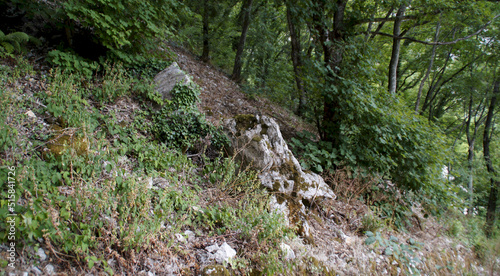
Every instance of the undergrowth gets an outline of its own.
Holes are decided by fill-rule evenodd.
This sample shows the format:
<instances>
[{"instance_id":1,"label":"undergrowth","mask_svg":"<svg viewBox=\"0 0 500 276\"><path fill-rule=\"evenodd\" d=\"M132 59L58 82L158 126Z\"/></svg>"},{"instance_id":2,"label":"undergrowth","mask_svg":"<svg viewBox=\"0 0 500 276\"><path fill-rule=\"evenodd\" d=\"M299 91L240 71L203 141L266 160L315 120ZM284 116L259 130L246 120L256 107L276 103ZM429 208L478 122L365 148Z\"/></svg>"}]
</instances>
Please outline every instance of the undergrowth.
<instances>
[{"instance_id":1,"label":"undergrowth","mask_svg":"<svg viewBox=\"0 0 500 276\"><path fill-rule=\"evenodd\" d=\"M1 183L7 183L8 168L15 167L15 208L9 209L9 189L2 185L0 207L0 243L9 241L6 220L7 216L15 216L17 247L43 247L59 266L70 270L78 267L85 272L114 274L135 273L138 259L144 259L151 252L163 252L165 260L175 255L188 259L189 254L176 240L175 235L189 228L203 237L235 236L242 241L239 255L229 263L229 268L248 274L253 269L272 273L285 270L286 265L280 259L281 253L277 245L287 236L293 237L293 231L286 227L280 216L267 210L268 193L260 188L256 173L252 171L238 172L238 165L230 158L215 157L209 158L200 153L204 161L200 172L183 151L183 147L192 146L199 138L210 137L218 150L228 141L220 130L208 124L193 107L197 99L196 92L190 99L181 95L193 92L181 86L176 99L165 102L154 92L149 79L133 79L118 65L109 65L101 76L92 79L85 73L69 73L55 68L46 77L35 72L27 61L19 59L15 68L2 64L0 96L1 105L0 146ZM164 105L158 112L144 104L141 109L130 113L131 121L117 121L118 111L114 104L122 97L138 97ZM21 75L29 88L33 78L46 89L23 90L18 83ZM193 125L187 124L182 116L175 115L175 108L181 108L195 117ZM205 195L208 188L227 201L207 204L215 199ZM177 122L178 128L162 123L161 119ZM36 115L36 119L28 116L29 111ZM197 268L187 265L194 274Z\"/></svg>"}]
</instances>

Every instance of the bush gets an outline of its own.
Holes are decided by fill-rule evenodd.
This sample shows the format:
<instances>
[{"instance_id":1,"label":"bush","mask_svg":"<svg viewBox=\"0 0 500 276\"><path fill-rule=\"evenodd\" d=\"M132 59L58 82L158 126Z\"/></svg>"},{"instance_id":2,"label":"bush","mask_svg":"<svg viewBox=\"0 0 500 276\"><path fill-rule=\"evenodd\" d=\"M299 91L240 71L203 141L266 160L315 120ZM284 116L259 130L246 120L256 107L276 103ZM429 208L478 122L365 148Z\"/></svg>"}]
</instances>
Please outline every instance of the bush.
<instances>
[{"instance_id":1,"label":"bush","mask_svg":"<svg viewBox=\"0 0 500 276\"><path fill-rule=\"evenodd\" d=\"M204 115L197 110L196 104L199 100L199 88L189 85L181 84L177 84L172 91L172 100L167 102L159 111L153 113L153 121L154 123L152 131L159 140L167 144L185 151L194 147L197 142L203 141L205 148L209 146L216 151L220 151L224 146L228 145L229 140L220 128L213 126L206 121Z\"/></svg>"},{"instance_id":2,"label":"bush","mask_svg":"<svg viewBox=\"0 0 500 276\"><path fill-rule=\"evenodd\" d=\"M71 52L65 52L57 50L53 50L48 53L46 59L52 64L60 67L60 68L68 73L81 73L87 77L91 77L93 73L99 69L99 63L95 62L85 59Z\"/></svg>"},{"instance_id":3,"label":"bush","mask_svg":"<svg viewBox=\"0 0 500 276\"><path fill-rule=\"evenodd\" d=\"M109 1L103 0L91 0L87 1L75 0L70 0L62 3L65 16L76 25L80 24L85 28L92 29L99 42L108 49L112 55L127 64L138 64L145 61L144 56L152 46L152 39L159 37L173 36L173 31L170 23L175 22L178 12L181 12L182 4L175 0L147 1L134 0L130 1L116 0Z\"/></svg>"}]
</instances>

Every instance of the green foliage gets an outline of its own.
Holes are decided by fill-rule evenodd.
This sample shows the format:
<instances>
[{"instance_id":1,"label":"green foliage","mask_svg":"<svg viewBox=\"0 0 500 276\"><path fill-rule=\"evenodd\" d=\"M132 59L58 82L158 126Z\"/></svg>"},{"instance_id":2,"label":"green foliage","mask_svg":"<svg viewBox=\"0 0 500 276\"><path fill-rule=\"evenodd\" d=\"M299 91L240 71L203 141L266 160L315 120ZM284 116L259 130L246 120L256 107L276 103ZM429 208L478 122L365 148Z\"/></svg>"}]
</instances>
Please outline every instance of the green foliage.
<instances>
[{"instance_id":1,"label":"green foliage","mask_svg":"<svg viewBox=\"0 0 500 276\"><path fill-rule=\"evenodd\" d=\"M135 0L131 1L115 0L110 1L100 0L81 1L77 0L72 0L62 3L65 16L71 20L76 24L81 24L83 27L92 29L98 40L102 45L109 49L112 55L127 64L137 64L146 60L141 54L146 54L152 45L152 39L163 36L171 36L173 31L169 22L174 22L177 17L176 13L182 8L182 4L174 0L148 1L141 1Z\"/></svg>"},{"instance_id":2,"label":"green foliage","mask_svg":"<svg viewBox=\"0 0 500 276\"><path fill-rule=\"evenodd\" d=\"M194 84L190 84L178 83L171 92L172 102L169 104L174 108L195 109L196 105L199 101L200 89Z\"/></svg>"},{"instance_id":3,"label":"green foliage","mask_svg":"<svg viewBox=\"0 0 500 276\"><path fill-rule=\"evenodd\" d=\"M300 162L302 167L307 170L310 169L317 173L321 173L325 170L330 171L334 171L335 165L339 165L336 155L336 150L332 148L332 143L323 141L315 142L315 135L309 132L305 131L297 134L297 137L293 137L291 140L291 146L295 154L297 154L301 157Z\"/></svg>"},{"instance_id":4,"label":"green foliage","mask_svg":"<svg viewBox=\"0 0 500 276\"><path fill-rule=\"evenodd\" d=\"M363 216L361 221L362 225L362 226L358 231L362 233L369 232L377 232L382 226L382 224L379 218L375 216L371 213L369 213L364 216Z\"/></svg>"},{"instance_id":5,"label":"green foliage","mask_svg":"<svg viewBox=\"0 0 500 276\"><path fill-rule=\"evenodd\" d=\"M217 152L230 142L223 132L221 128L214 127L206 121L204 115L199 112L196 107L196 103L198 102L199 88L189 85L181 84L177 84L172 91L172 100L167 102L160 111L153 114L153 121L154 123L152 131L159 140L173 146L184 150L188 149L201 139L209 140L214 148Z\"/></svg>"},{"instance_id":6,"label":"green foliage","mask_svg":"<svg viewBox=\"0 0 500 276\"><path fill-rule=\"evenodd\" d=\"M391 256L393 260L395 260L399 266L411 275L420 275L420 271L417 269L417 265L423 262L417 257L415 253L424 245L420 243L411 238L405 243L400 242L398 238L391 236L387 239L383 237L379 232L374 233L368 230L365 234L366 234L367 238L364 243L368 246L371 246L382 254L387 256Z\"/></svg>"},{"instance_id":7,"label":"green foliage","mask_svg":"<svg viewBox=\"0 0 500 276\"><path fill-rule=\"evenodd\" d=\"M170 233L162 232L161 226L166 220L177 217L173 213L187 213L189 207L195 204L197 197L190 188L179 191L166 187L159 189L148 188L148 177L160 175L167 181L173 183L184 183L190 164L186 157L166 148L165 144L153 143L137 135L139 130L120 126L112 115L102 115L95 109L88 106L89 89L85 86L92 82L79 74L65 75L55 69L46 80L46 90L33 95L47 107L34 110L38 114L47 111L61 118L58 122L64 122L65 131L71 131L76 135L88 135L88 152L82 155L70 147L63 148L57 158L50 154L44 154L43 161L34 148L45 146L35 139L43 139L44 135L35 130L35 137L20 137L16 131L19 121L27 125L25 115L19 111L29 99L20 98L18 91L6 86L0 90L3 96L0 101L8 107L0 110L0 117L7 119L0 130L2 145L2 168L0 172L0 180L6 183L5 165L16 165L15 205L16 221L16 240L29 244L36 243L42 238L59 252L76 257L77 261L85 261L89 269L98 269L112 275L113 271L105 259L105 248L112 248L118 252L144 251L155 240ZM0 229L7 229L6 218L9 213L7 202L7 189L2 189L0 205ZM25 147L27 151L17 162L10 153L15 147ZM17 78L16 72L2 72L1 78L7 85ZM132 171L126 168L122 160L124 155L134 159ZM101 129L111 136L119 135L113 146L100 133ZM0 242L7 242L7 232L1 231ZM180 228L186 222L172 221ZM103 129L99 124L100 120L108 122ZM22 140L32 141L25 145Z\"/></svg>"},{"instance_id":8,"label":"green foliage","mask_svg":"<svg viewBox=\"0 0 500 276\"><path fill-rule=\"evenodd\" d=\"M285 225L282 215L268 211L269 194L261 188L260 182L255 171L247 170L240 171L239 165L235 163L234 159L223 158L211 161L207 160L203 172L204 178L210 182L217 190L222 191L221 197L228 197L227 202L237 199L235 204L219 203L208 207L198 214L196 220L197 226L209 230L212 235L221 235L225 233L237 232L239 238L252 245L260 245L258 251L249 256L256 263L257 267L263 267L266 273L285 273L286 269L282 261L279 245L283 239L291 239L295 237L294 231ZM242 260L236 260L230 264L235 268L243 264L242 269L248 270L250 264Z\"/></svg>"},{"instance_id":9,"label":"green foliage","mask_svg":"<svg viewBox=\"0 0 500 276\"><path fill-rule=\"evenodd\" d=\"M16 32L10 33L6 35L5 33L0 30L0 56L13 56L12 54L16 52L23 52L23 45L29 42L39 45L41 41L23 32Z\"/></svg>"},{"instance_id":10,"label":"green foliage","mask_svg":"<svg viewBox=\"0 0 500 276\"><path fill-rule=\"evenodd\" d=\"M59 69L50 72L50 83L47 89L38 95L46 104L45 111L49 112L53 117L58 119L60 127L87 128L86 131L92 132L97 127L99 114L97 110L93 109L90 105L88 99L89 91L85 84L86 75L74 74L67 75Z\"/></svg>"},{"instance_id":11,"label":"green foliage","mask_svg":"<svg viewBox=\"0 0 500 276\"><path fill-rule=\"evenodd\" d=\"M130 95L130 91L135 80L131 78L126 76L126 72L122 65L118 64L111 65L107 64L104 67L103 75L98 84L92 93L94 99L101 103L113 103L117 98Z\"/></svg>"},{"instance_id":12,"label":"green foliage","mask_svg":"<svg viewBox=\"0 0 500 276\"><path fill-rule=\"evenodd\" d=\"M65 52L57 50L51 50L47 55L47 60L52 64L58 66L65 71L69 73L81 73L87 77L91 77L93 73L99 69L99 65L97 62L88 60L83 58L76 54L69 52Z\"/></svg>"}]
</instances>

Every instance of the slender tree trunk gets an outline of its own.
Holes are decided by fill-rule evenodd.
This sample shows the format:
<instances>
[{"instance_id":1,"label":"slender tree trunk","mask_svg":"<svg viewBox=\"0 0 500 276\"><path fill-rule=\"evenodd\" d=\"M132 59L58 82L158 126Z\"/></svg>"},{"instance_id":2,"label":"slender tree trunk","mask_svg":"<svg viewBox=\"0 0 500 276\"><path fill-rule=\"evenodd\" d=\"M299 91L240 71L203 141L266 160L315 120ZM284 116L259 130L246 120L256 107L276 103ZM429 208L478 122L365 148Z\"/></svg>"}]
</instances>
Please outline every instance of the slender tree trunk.
<instances>
[{"instance_id":1,"label":"slender tree trunk","mask_svg":"<svg viewBox=\"0 0 500 276\"><path fill-rule=\"evenodd\" d=\"M468 145L468 164L469 176L468 181L469 201L469 205L467 214L472 216L474 204L473 195L473 169L474 149L476 137L476 133L477 127L474 129L474 133L472 135L470 131L471 119L474 115L472 114L472 110L473 100L471 95L468 110L468 118L466 124L466 134Z\"/></svg>"},{"instance_id":2,"label":"slender tree trunk","mask_svg":"<svg viewBox=\"0 0 500 276\"><path fill-rule=\"evenodd\" d=\"M300 28L296 30L294 22L295 19L290 8L291 3L287 1L287 20L290 34L291 44L291 57L293 65L296 83L299 94L299 105L297 111L298 116L302 116L304 110L306 99L305 91L302 80L302 62L301 55L300 32Z\"/></svg>"},{"instance_id":3,"label":"slender tree trunk","mask_svg":"<svg viewBox=\"0 0 500 276\"><path fill-rule=\"evenodd\" d=\"M337 90L340 86L340 81L338 75L343 59L343 52L342 43L345 37L344 15L345 10L348 0L335 0L336 8L334 11L333 26L331 30L327 29L327 25L323 16L325 2L319 1L313 16L313 22L316 33L318 44L322 46L323 52L324 63L327 69L326 79L328 87L323 96L324 101L323 112L322 129L319 130L324 141L332 142L333 146L339 146L341 139L341 119L340 96Z\"/></svg>"},{"instance_id":4,"label":"slender tree trunk","mask_svg":"<svg viewBox=\"0 0 500 276\"><path fill-rule=\"evenodd\" d=\"M252 4L253 0L246 0L242 8L243 14L244 16L242 28L242 32L240 38L237 49L232 76L231 78L235 81L239 83L241 81L241 77L242 61L241 61L244 49L247 33L250 24Z\"/></svg>"},{"instance_id":5,"label":"slender tree trunk","mask_svg":"<svg viewBox=\"0 0 500 276\"><path fill-rule=\"evenodd\" d=\"M419 112L419 108L420 100L422 93L422 92L424 85L428 78L432 69L436 54L437 45L433 45L431 57L426 73L424 77L421 81L418 92L415 107L415 113L418 114ZM440 22L438 22L436 28L435 36L434 38L434 42L437 42L439 37L440 27Z\"/></svg>"},{"instance_id":6,"label":"slender tree trunk","mask_svg":"<svg viewBox=\"0 0 500 276\"><path fill-rule=\"evenodd\" d=\"M203 16L202 20L203 26L202 32L203 38L203 48L202 53L201 60L205 62L209 62L210 60L209 51L210 53L209 40L209 9L208 4L209 0L204 0L203 7Z\"/></svg>"},{"instance_id":7,"label":"slender tree trunk","mask_svg":"<svg viewBox=\"0 0 500 276\"><path fill-rule=\"evenodd\" d=\"M397 86L397 70L399 61L400 49L400 41L399 37L400 33L401 25L406 8L406 3L403 3L400 7L397 12L393 30L393 41L391 58L389 66L389 84L388 89L391 94L395 94Z\"/></svg>"},{"instance_id":8,"label":"slender tree trunk","mask_svg":"<svg viewBox=\"0 0 500 276\"><path fill-rule=\"evenodd\" d=\"M485 231L487 236L491 238L493 226L495 222L496 218L496 213L498 197L498 193L500 189L500 182L496 176L496 172L493 165L490 155L490 147L492 127L492 121L494 113L494 110L496 106L497 96L500 95L500 77L495 82L493 91L493 95L491 99L486 120L483 135L483 152L486 165L488 171L490 175L490 192L488 202L486 220L486 227Z\"/></svg>"}]
</instances>

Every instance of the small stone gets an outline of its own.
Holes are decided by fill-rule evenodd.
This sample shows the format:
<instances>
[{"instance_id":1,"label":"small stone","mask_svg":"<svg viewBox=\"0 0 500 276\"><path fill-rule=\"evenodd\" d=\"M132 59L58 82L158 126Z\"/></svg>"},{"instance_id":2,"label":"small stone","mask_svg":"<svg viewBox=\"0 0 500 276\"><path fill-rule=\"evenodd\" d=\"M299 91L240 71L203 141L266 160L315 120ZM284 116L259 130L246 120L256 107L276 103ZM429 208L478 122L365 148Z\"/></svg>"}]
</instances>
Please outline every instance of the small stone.
<instances>
[{"instance_id":1,"label":"small stone","mask_svg":"<svg viewBox=\"0 0 500 276\"><path fill-rule=\"evenodd\" d=\"M177 233L176 235L175 233L175 236L179 242L184 243L187 241L185 237L181 234Z\"/></svg>"},{"instance_id":2,"label":"small stone","mask_svg":"<svg viewBox=\"0 0 500 276\"><path fill-rule=\"evenodd\" d=\"M236 256L236 251L232 248L225 242L224 242L222 246L217 251L214 255L213 258L219 263L221 263L228 262L228 261Z\"/></svg>"},{"instance_id":3,"label":"small stone","mask_svg":"<svg viewBox=\"0 0 500 276\"><path fill-rule=\"evenodd\" d=\"M191 209L196 212L199 212L203 214L204 212L200 207L196 206L192 206Z\"/></svg>"},{"instance_id":4,"label":"small stone","mask_svg":"<svg viewBox=\"0 0 500 276\"><path fill-rule=\"evenodd\" d=\"M284 254L284 259L287 260L295 259L295 254L291 247L288 245L284 243L281 243L280 247L282 251Z\"/></svg>"},{"instance_id":5,"label":"small stone","mask_svg":"<svg viewBox=\"0 0 500 276\"><path fill-rule=\"evenodd\" d=\"M187 240L190 241L194 240L196 235L195 234L193 231L187 230L184 232L185 233L183 234L187 236Z\"/></svg>"},{"instance_id":6,"label":"small stone","mask_svg":"<svg viewBox=\"0 0 500 276\"><path fill-rule=\"evenodd\" d=\"M345 239L345 243L349 245L353 244L354 240L352 237L346 236L345 235L344 241Z\"/></svg>"},{"instance_id":7,"label":"small stone","mask_svg":"<svg viewBox=\"0 0 500 276\"><path fill-rule=\"evenodd\" d=\"M41 248L39 248L36 253L36 254L40 259L41 262L45 261L47 258L47 257L43 249Z\"/></svg>"},{"instance_id":8,"label":"small stone","mask_svg":"<svg viewBox=\"0 0 500 276\"><path fill-rule=\"evenodd\" d=\"M30 110L28 110L25 114L29 117L35 119L37 118L35 114Z\"/></svg>"},{"instance_id":9,"label":"small stone","mask_svg":"<svg viewBox=\"0 0 500 276\"><path fill-rule=\"evenodd\" d=\"M43 272L37 267L36 266L32 266L31 268L31 272L36 275L42 275Z\"/></svg>"},{"instance_id":10,"label":"small stone","mask_svg":"<svg viewBox=\"0 0 500 276\"><path fill-rule=\"evenodd\" d=\"M45 266L45 272L50 275L54 274L55 270L54 266L50 264L49 264Z\"/></svg>"},{"instance_id":11,"label":"small stone","mask_svg":"<svg viewBox=\"0 0 500 276\"><path fill-rule=\"evenodd\" d=\"M211 253L213 253L213 252L218 250L219 248L220 247L216 244L209 246L204 249Z\"/></svg>"}]
</instances>

